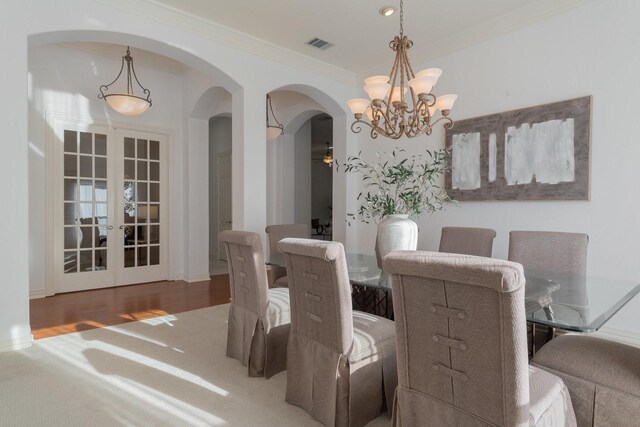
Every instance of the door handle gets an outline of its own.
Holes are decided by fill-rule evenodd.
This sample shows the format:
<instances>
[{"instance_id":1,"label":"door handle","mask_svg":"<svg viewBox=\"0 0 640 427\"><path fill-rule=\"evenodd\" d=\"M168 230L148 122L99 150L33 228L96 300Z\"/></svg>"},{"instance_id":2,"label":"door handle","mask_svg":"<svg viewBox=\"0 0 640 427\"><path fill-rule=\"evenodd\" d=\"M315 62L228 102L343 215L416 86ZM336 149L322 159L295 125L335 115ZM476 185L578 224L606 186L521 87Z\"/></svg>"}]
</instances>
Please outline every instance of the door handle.
<instances>
[{"instance_id":1,"label":"door handle","mask_svg":"<svg viewBox=\"0 0 640 427\"><path fill-rule=\"evenodd\" d=\"M125 225L121 225L120 224L119 229L121 229L121 230L125 228Z\"/></svg>"},{"instance_id":2,"label":"door handle","mask_svg":"<svg viewBox=\"0 0 640 427\"><path fill-rule=\"evenodd\" d=\"M109 225L105 228L107 228L107 230L112 230L114 228L113 225Z\"/></svg>"}]
</instances>

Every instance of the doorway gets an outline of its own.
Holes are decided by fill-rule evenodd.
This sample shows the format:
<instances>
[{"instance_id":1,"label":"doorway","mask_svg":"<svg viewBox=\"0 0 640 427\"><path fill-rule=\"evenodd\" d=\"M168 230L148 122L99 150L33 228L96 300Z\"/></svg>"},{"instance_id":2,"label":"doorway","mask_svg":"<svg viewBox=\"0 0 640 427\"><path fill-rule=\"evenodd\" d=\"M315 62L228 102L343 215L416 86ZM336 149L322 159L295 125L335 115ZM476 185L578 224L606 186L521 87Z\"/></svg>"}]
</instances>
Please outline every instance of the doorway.
<instances>
[{"instance_id":1,"label":"doorway","mask_svg":"<svg viewBox=\"0 0 640 427\"><path fill-rule=\"evenodd\" d=\"M211 117L209 123L209 246L209 272L211 276L228 273L228 267L226 263L226 253L218 239L219 232L232 229L232 146L232 118L227 115Z\"/></svg>"},{"instance_id":2,"label":"doorway","mask_svg":"<svg viewBox=\"0 0 640 427\"><path fill-rule=\"evenodd\" d=\"M53 294L163 280L167 275L167 234L166 135L145 131L111 127L87 122L58 114L49 125L51 132L47 139L48 148L53 153L52 162L53 192L46 206L51 214L46 229L52 243L47 252L47 265L53 279Z\"/></svg>"}]
</instances>

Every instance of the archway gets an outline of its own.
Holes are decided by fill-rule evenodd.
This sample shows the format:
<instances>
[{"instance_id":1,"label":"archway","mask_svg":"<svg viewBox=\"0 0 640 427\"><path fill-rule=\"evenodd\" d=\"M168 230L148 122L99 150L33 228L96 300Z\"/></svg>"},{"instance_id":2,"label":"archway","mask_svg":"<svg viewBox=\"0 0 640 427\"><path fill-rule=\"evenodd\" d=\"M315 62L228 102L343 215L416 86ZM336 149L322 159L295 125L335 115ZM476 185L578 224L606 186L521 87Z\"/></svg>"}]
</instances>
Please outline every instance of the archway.
<instances>
[{"instance_id":1,"label":"archway","mask_svg":"<svg viewBox=\"0 0 640 427\"><path fill-rule=\"evenodd\" d=\"M196 102L190 115L187 111L190 100L204 86L210 87L214 81L217 87L211 89L223 91L231 98L231 91L242 91L240 85L218 68L196 56L169 44L146 38L127 34L95 31L66 31L33 35L28 38L30 52L45 46L60 46L60 42L67 42L66 49L72 43L90 42L95 44L116 43L125 43L140 52L148 51L170 58L185 65L188 73L197 74L202 78L184 89L184 96L175 96L165 85L157 85L152 93L155 105L146 115L148 121L138 122L119 116L105 108L94 98L97 86L108 81L101 77L88 88L81 86L84 80L76 77L74 83L81 88L67 93L53 90L48 92L60 98L69 98L67 105L83 107L68 112L73 115L82 116L88 119L106 123L114 129L136 125L149 130L157 126L168 135L168 155L171 169L168 173L167 187L173 188L170 198L171 213L165 218L171 222L163 238L174 243L170 247L171 268L165 277L169 279L208 279L208 271L203 275L196 270L197 265L189 255L199 252L199 239L202 235L199 224L196 212L201 202L191 191L175 191L180 188L194 189L199 181L193 169L182 167L193 157L191 140L196 138L197 132L190 133L191 119L198 120L198 114L211 106ZM45 171L49 169L47 151L44 146L38 147L38 141L44 140L42 136L52 131L47 124L45 113L51 106L29 100L29 116L30 128L42 128L35 136L30 133L30 163L29 196L30 200L29 239L30 253L29 286L32 297L50 295L54 292L50 285L51 273L44 268L51 263L45 261L47 251L51 250L51 239L44 239L49 207L44 199L49 183ZM167 113L157 114L161 110L165 111L173 105L177 108L176 120L169 122L151 117L168 117ZM59 73L52 73L59 80L72 77L63 71L68 64L61 63ZM31 78L30 97L38 90ZM102 55L103 64L111 61L110 56ZM204 121L208 128L208 117L218 113L212 111ZM185 99L184 105L174 102L178 99ZM119 60L116 55L113 59L114 67ZM187 235L183 239L182 227ZM142 65L136 61L136 69ZM203 170L206 177L208 168ZM223 112L231 112L229 107ZM41 127L39 122L46 124Z\"/></svg>"},{"instance_id":2,"label":"archway","mask_svg":"<svg viewBox=\"0 0 640 427\"><path fill-rule=\"evenodd\" d=\"M270 92L274 101L274 108L278 93L285 92L295 93L306 98L290 105L279 105L276 113L286 128L283 135L275 141L268 142L268 151L267 164L270 170L268 174L268 187L273 190L269 193L274 201L268 204L268 221L275 223L283 223L294 222L296 218L293 207L286 195L295 193L295 175L291 170L287 171L284 165L289 164L295 164L295 136L305 124L314 116L321 115L332 118L332 132L331 139L332 153L336 156L346 157L347 134L345 130L346 114L343 108L327 94L312 86L298 84L280 87ZM332 201L330 205L333 218L330 219L334 240L345 242L346 238L346 224L341 220L334 220L334 218L346 218L346 203L347 181L345 174L332 173Z\"/></svg>"}]
</instances>

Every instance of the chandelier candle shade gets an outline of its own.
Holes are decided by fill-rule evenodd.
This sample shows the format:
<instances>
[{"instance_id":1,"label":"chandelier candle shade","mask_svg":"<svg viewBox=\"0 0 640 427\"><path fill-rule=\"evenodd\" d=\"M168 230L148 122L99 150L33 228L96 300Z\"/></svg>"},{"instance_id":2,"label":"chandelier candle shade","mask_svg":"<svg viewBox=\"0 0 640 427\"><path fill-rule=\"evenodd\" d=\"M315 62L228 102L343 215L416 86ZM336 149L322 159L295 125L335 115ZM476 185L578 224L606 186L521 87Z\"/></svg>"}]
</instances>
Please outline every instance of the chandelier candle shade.
<instances>
[{"instance_id":1,"label":"chandelier candle shade","mask_svg":"<svg viewBox=\"0 0 640 427\"><path fill-rule=\"evenodd\" d=\"M430 135L436 123L443 122L444 128L451 129L454 123L450 116L450 111L458 95L450 94L437 97L432 91L442 73L442 69L430 68L414 73L406 51L414 45L403 32L403 1L400 0L400 34L391 41L389 46L396 54L394 63L389 76L373 76L364 80L364 90L370 99L358 98L352 99L347 102L356 120L352 124L351 129L355 134L361 131L361 124L371 127L371 137L375 139L380 135L393 139L398 139L404 135L411 138L424 134ZM439 110L441 115L436 121L434 117Z\"/></svg>"},{"instance_id":2,"label":"chandelier candle shade","mask_svg":"<svg viewBox=\"0 0 640 427\"><path fill-rule=\"evenodd\" d=\"M98 98L105 100L112 109L124 115L131 116L135 116L146 112L151 106L150 91L141 85L136 74L133 63L133 58L130 54L130 49L127 45L126 55L122 57L121 69L116 78L109 84L100 86L99 91ZM119 80L122 75L126 64L126 93L104 93L115 83ZM143 96L136 96L133 89L133 80L142 90Z\"/></svg>"}]
</instances>

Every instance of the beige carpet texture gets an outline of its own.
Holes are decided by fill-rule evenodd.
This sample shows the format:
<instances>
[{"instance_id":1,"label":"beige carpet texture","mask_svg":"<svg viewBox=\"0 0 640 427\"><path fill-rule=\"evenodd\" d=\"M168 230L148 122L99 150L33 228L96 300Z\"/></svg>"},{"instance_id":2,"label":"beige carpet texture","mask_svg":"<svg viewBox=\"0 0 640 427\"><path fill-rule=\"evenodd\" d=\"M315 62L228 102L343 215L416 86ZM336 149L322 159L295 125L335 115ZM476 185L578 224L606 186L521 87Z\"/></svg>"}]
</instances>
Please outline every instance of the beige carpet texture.
<instances>
[{"instance_id":1,"label":"beige carpet texture","mask_svg":"<svg viewBox=\"0 0 640 427\"><path fill-rule=\"evenodd\" d=\"M237 360L225 357L226 345L228 304L153 319L38 340L28 349L0 354L0 426L307 426L320 426L302 409L285 403L286 371L269 379L248 377L246 369ZM372 427L390 426L390 421L385 414L368 425Z\"/></svg>"}]
</instances>

